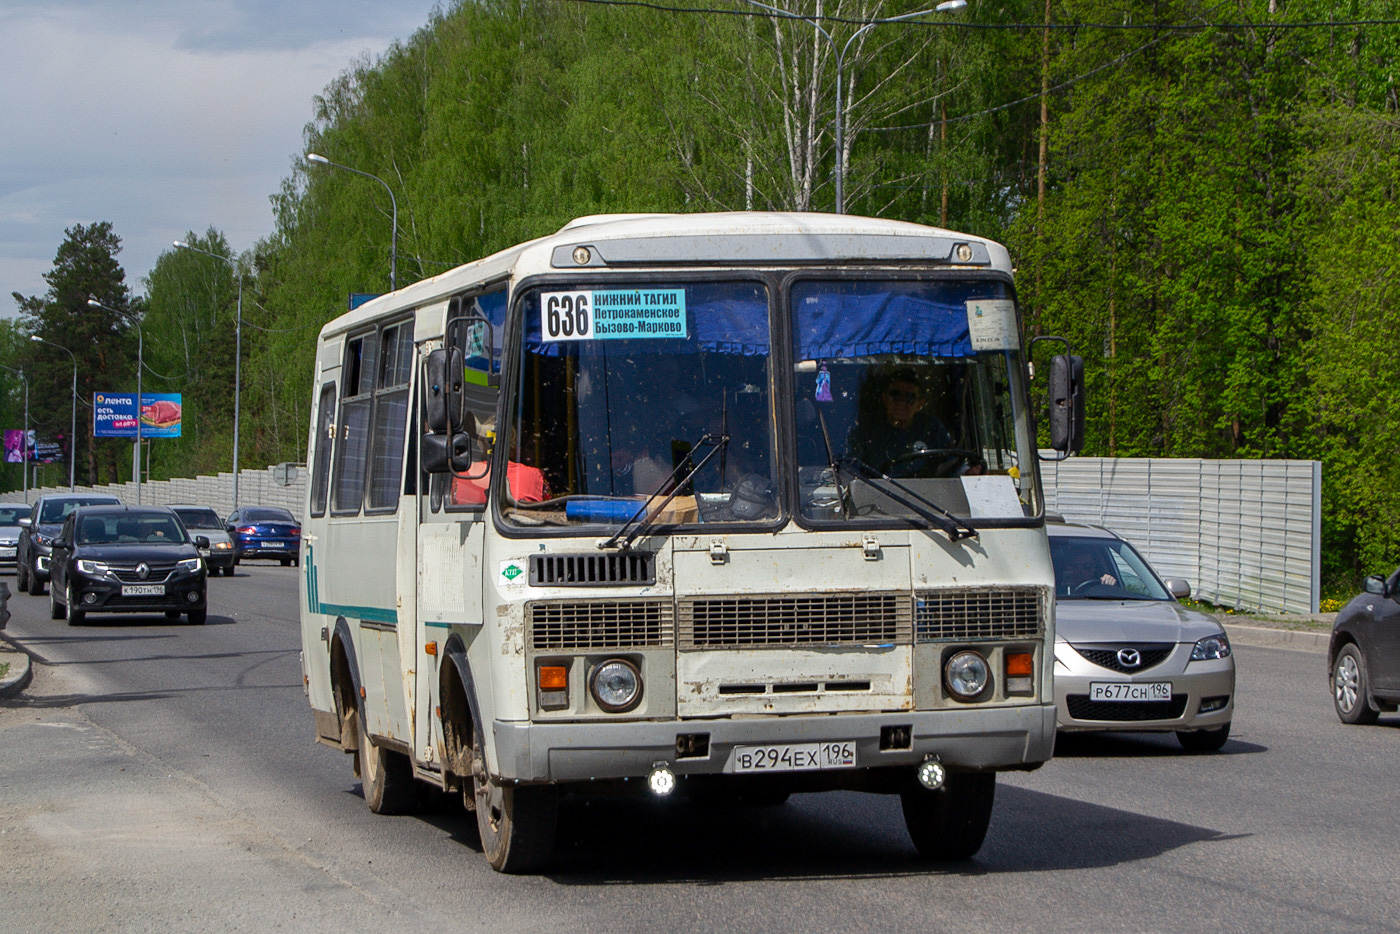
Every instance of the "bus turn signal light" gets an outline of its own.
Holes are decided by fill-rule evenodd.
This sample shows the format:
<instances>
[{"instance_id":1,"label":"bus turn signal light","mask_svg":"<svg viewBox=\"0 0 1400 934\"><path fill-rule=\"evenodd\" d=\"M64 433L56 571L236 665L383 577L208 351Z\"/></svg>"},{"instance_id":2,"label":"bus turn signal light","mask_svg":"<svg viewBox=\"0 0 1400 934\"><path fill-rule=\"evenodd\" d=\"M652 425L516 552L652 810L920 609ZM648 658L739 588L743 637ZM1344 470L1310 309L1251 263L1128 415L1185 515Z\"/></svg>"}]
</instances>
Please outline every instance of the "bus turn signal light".
<instances>
[{"instance_id":1,"label":"bus turn signal light","mask_svg":"<svg viewBox=\"0 0 1400 934\"><path fill-rule=\"evenodd\" d=\"M544 691L559 690L567 690L567 668L563 666L540 666L538 680L539 688Z\"/></svg>"},{"instance_id":2,"label":"bus turn signal light","mask_svg":"<svg viewBox=\"0 0 1400 934\"><path fill-rule=\"evenodd\" d=\"M1034 691L1034 654L1029 652L1007 652L1005 658L1005 690L1007 695L1032 695Z\"/></svg>"}]
</instances>

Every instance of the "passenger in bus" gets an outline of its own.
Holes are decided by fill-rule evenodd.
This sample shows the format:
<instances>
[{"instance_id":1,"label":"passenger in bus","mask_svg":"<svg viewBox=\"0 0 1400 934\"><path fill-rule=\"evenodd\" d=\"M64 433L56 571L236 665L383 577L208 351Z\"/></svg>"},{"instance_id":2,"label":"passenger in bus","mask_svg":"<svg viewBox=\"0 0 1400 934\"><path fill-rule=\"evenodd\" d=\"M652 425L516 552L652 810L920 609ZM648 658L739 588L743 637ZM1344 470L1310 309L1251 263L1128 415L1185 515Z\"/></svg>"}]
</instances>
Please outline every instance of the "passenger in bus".
<instances>
[{"instance_id":1,"label":"passenger in bus","mask_svg":"<svg viewBox=\"0 0 1400 934\"><path fill-rule=\"evenodd\" d=\"M866 386L878 389L874 400L863 397L860 411L848 439L847 454L877 469L887 469L897 461L925 451L939 451L954 448L953 438L940 420L926 411L927 393L913 368L905 367L896 370L882 380L876 375Z\"/></svg>"}]
</instances>

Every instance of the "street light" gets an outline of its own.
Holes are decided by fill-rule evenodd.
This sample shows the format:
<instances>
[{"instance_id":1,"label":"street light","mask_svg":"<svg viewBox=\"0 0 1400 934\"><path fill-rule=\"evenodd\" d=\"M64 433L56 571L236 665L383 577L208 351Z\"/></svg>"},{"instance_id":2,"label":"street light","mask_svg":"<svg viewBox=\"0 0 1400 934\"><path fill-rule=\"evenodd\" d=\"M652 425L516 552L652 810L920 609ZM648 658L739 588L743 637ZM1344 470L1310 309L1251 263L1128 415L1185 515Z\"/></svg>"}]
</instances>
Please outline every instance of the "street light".
<instances>
[{"instance_id":1,"label":"street light","mask_svg":"<svg viewBox=\"0 0 1400 934\"><path fill-rule=\"evenodd\" d=\"M345 170L379 182L387 191L391 200L392 212L391 249L390 291L396 290L396 251L397 229L397 208L396 199L391 188L382 178L366 172L332 162L325 157L313 152L306 154L305 158L310 163L321 164Z\"/></svg>"},{"instance_id":2,"label":"street light","mask_svg":"<svg viewBox=\"0 0 1400 934\"><path fill-rule=\"evenodd\" d=\"M176 248L190 250L222 260L234 268L238 276L238 290L236 320L235 381L235 393L233 423L233 440L232 463L233 485L232 496L234 510L239 506L239 467L238 463L241 389L241 309L243 282L241 266L228 257L177 240L172 242Z\"/></svg>"},{"instance_id":3,"label":"street light","mask_svg":"<svg viewBox=\"0 0 1400 934\"><path fill-rule=\"evenodd\" d=\"M864 24L850 36L843 47L838 48L836 41L820 24L817 18L787 11L756 0L745 0L751 4L761 8L781 18L800 19L810 24L831 46L836 62L836 84L834 125L835 147L835 213L844 214L844 184L845 164L843 144L844 115L842 102L844 57L853 42L863 34L878 25L909 20L932 13L952 12L966 7L966 0L945 0L934 7L892 17L875 20Z\"/></svg>"},{"instance_id":4,"label":"street light","mask_svg":"<svg viewBox=\"0 0 1400 934\"><path fill-rule=\"evenodd\" d=\"M76 357L71 350L66 347L44 339L37 335L31 335L31 340L57 348L67 353L73 361L72 402L72 412L70 420L70 434L69 438L70 458L70 493L75 489L76 433L76 414L77 394L76 390L78 369Z\"/></svg>"},{"instance_id":5,"label":"street light","mask_svg":"<svg viewBox=\"0 0 1400 934\"><path fill-rule=\"evenodd\" d=\"M126 318L131 321L138 331L138 371L136 405L136 433L133 451L133 470L136 489L136 504L141 505L140 452L141 438L143 346L143 333L138 319L133 314L107 306L90 297L86 303L92 307L110 312Z\"/></svg>"},{"instance_id":6,"label":"street light","mask_svg":"<svg viewBox=\"0 0 1400 934\"><path fill-rule=\"evenodd\" d=\"M29 385L28 380L22 369L17 369L6 365L0 364L5 369L17 373L24 383L25 389L24 418L24 432L21 446L23 473L22 483L23 497L26 503L28 502L29 441Z\"/></svg>"}]
</instances>

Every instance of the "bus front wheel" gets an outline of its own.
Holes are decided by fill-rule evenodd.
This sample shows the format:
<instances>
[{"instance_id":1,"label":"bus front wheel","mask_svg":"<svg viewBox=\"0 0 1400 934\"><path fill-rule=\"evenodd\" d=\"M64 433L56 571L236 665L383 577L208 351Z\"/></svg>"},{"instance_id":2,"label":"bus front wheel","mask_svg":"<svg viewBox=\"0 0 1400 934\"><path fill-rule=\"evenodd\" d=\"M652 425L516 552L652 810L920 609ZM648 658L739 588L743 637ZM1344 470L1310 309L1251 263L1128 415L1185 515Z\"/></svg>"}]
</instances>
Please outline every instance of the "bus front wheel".
<instances>
[{"instance_id":1,"label":"bus front wheel","mask_svg":"<svg viewBox=\"0 0 1400 934\"><path fill-rule=\"evenodd\" d=\"M921 857L930 860L951 860L970 859L981 848L989 825L995 797L995 773L952 772L948 774L944 786L932 792L911 781L911 786L902 792L901 799L907 830Z\"/></svg>"},{"instance_id":2,"label":"bus front wheel","mask_svg":"<svg viewBox=\"0 0 1400 934\"><path fill-rule=\"evenodd\" d=\"M483 853L492 867L499 872L510 874L531 872L544 865L554 846L557 817L557 795L553 786L513 786L499 784L487 774L478 756L473 757L473 784L475 811Z\"/></svg>"}]
</instances>

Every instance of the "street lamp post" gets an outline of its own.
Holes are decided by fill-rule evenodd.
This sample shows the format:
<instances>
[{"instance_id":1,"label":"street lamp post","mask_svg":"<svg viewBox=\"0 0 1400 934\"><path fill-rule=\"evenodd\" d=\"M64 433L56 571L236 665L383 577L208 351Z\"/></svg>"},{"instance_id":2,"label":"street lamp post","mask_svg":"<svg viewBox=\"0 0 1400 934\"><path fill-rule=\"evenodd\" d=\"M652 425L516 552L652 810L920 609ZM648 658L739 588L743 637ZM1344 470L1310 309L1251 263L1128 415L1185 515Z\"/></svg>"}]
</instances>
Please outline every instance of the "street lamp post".
<instances>
[{"instance_id":1,"label":"street lamp post","mask_svg":"<svg viewBox=\"0 0 1400 934\"><path fill-rule=\"evenodd\" d=\"M235 393L233 419L233 439L232 462L233 486L232 490L233 508L237 510L239 503L239 444L241 389L241 311L243 284L243 277L241 266L232 259L178 240L172 242L176 248L191 250L224 261L234 268L238 276L238 287L235 337L236 341L235 356Z\"/></svg>"},{"instance_id":2,"label":"street lamp post","mask_svg":"<svg viewBox=\"0 0 1400 934\"><path fill-rule=\"evenodd\" d=\"M844 147L843 76L844 58L852 43L859 37L877 25L914 19L932 13L952 12L966 7L966 0L945 0L934 7L892 17L875 20L864 24L851 35L843 46L838 48L836 41L820 24L816 18L795 13L771 6L758 0L745 0L751 4L761 8L781 18L800 19L810 24L831 46L836 62L836 83L834 124L835 154L834 184L835 188L835 213L844 215L844 180L845 170Z\"/></svg>"},{"instance_id":3,"label":"street lamp post","mask_svg":"<svg viewBox=\"0 0 1400 934\"><path fill-rule=\"evenodd\" d=\"M0 364L5 369L18 374L24 384L25 390L24 415L24 432L21 446L23 471L22 486L24 502L28 503L29 441L29 385L27 377L22 369L17 369L6 365Z\"/></svg>"},{"instance_id":4,"label":"street lamp post","mask_svg":"<svg viewBox=\"0 0 1400 934\"><path fill-rule=\"evenodd\" d=\"M70 458L70 493L75 489L76 436L76 414L77 394L76 390L78 369L76 357L69 348L44 339L37 335L31 335L31 341L39 342L64 351L73 359L72 402L72 410L70 420L69 450Z\"/></svg>"},{"instance_id":5,"label":"street lamp post","mask_svg":"<svg viewBox=\"0 0 1400 934\"><path fill-rule=\"evenodd\" d=\"M140 468L142 429L142 380L143 358L143 334L140 323L136 316L128 312L119 310L103 304L89 297L87 304L92 307L110 312L126 318L133 323L138 332L138 372L136 401L136 433L133 451L133 471L136 490L136 504L141 505L141 485Z\"/></svg>"},{"instance_id":6,"label":"street lamp post","mask_svg":"<svg viewBox=\"0 0 1400 934\"><path fill-rule=\"evenodd\" d=\"M317 153L306 153L305 159L310 163L321 164L345 170L379 182L389 194L392 209L390 291L396 290L396 252L397 230L397 208L396 199L391 187L381 178L369 173L333 162Z\"/></svg>"}]
</instances>

